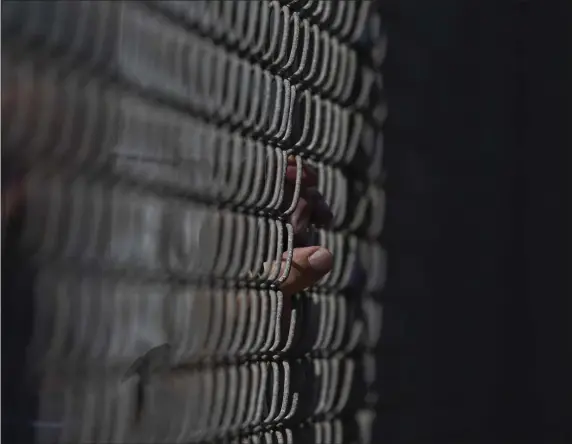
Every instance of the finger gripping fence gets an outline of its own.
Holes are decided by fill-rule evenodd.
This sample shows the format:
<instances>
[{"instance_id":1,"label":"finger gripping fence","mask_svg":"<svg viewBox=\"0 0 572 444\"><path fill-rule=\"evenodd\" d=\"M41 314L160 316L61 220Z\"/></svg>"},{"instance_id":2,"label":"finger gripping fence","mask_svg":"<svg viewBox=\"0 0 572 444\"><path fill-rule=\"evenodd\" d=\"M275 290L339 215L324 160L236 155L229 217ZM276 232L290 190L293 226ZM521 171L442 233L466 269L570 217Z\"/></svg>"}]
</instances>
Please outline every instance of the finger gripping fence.
<instances>
[{"instance_id":1,"label":"finger gripping fence","mask_svg":"<svg viewBox=\"0 0 572 444\"><path fill-rule=\"evenodd\" d=\"M385 253L380 242L384 213L382 125L386 114L380 70L386 43L376 2L360 0L213 0L205 1L4 1L2 9L2 161L20 173L14 181L23 196L15 249L31 274L14 274L30 288L30 340L26 345L22 387L34 395L32 413L22 418L3 413L3 422L29 428L37 443L368 443L377 401L375 355L381 324L380 294L385 282ZM296 238L289 218L300 198L300 173L292 193L285 190L285 177L290 155L301 171L302 161L317 170L319 190L335 215L330 228L312 228L314 242L328 248L334 255L333 271L307 291L287 298L279 289L289 272ZM262 265L280 260L287 251L287 270ZM25 296L14 291L4 295L22 305Z\"/></svg>"}]
</instances>

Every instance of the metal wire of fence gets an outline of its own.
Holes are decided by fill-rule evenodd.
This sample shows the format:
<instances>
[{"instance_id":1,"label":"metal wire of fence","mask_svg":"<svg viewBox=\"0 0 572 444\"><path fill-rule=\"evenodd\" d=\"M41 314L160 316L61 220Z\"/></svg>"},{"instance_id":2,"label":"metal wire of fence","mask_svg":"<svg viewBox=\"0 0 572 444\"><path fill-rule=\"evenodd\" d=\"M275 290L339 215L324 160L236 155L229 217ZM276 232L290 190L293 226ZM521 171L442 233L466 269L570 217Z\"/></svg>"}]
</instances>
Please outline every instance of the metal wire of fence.
<instances>
[{"instance_id":1,"label":"metal wire of fence","mask_svg":"<svg viewBox=\"0 0 572 444\"><path fill-rule=\"evenodd\" d=\"M37 442L165 443L192 442L283 443L366 443L376 409L375 351L382 320L379 296L385 281L385 252L380 242L384 213L382 125L386 114L380 70L386 43L375 1L210 1L46 1L4 1L2 15L2 156L23 170L24 218L18 246L37 270L34 280L33 336L27 350L26 381L37 393L37 416L25 419L33 426ZM293 228L286 218L299 196L284 192L284 178L288 155L309 163L318 170L318 188L335 213L332 229L315 229L315 240L334 252L334 270L315 286L287 301L278 286L286 276L270 271L254 276L251 271L293 249ZM137 378L124 378L127 369L151 351L159 370L151 374L143 397Z\"/></svg>"}]
</instances>

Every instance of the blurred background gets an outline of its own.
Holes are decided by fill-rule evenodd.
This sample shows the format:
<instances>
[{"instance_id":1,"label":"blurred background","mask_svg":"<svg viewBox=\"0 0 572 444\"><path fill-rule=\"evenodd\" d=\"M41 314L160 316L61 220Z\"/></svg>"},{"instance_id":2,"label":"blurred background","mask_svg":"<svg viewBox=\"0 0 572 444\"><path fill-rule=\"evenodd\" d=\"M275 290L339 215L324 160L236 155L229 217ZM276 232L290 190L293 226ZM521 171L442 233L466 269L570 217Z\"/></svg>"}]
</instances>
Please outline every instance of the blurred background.
<instances>
[{"instance_id":1,"label":"blurred background","mask_svg":"<svg viewBox=\"0 0 572 444\"><path fill-rule=\"evenodd\" d=\"M572 342L567 229L570 78L570 2L414 0L9 1L2 2L2 433L7 442L76 443L169 443L188 442L287 443L572 442ZM285 296L280 285L287 276L262 267L305 244L326 246L334 255L333 271L305 291ZM318 190L333 213L332 221L298 233L291 217L303 194L300 178L289 183L286 172L292 162L315 170Z\"/></svg>"}]
</instances>

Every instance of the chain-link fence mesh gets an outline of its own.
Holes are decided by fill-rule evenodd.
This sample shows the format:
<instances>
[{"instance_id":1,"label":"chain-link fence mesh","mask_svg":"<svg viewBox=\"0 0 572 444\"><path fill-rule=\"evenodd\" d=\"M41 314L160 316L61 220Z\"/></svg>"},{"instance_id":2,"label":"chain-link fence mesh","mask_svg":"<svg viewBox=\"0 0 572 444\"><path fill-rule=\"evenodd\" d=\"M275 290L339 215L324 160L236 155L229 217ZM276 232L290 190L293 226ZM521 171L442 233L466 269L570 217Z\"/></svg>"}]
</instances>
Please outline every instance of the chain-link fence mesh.
<instances>
[{"instance_id":1,"label":"chain-link fence mesh","mask_svg":"<svg viewBox=\"0 0 572 444\"><path fill-rule=\"evenodd\" d=\"M2 155L4 165L17 172L23 209L17 247L34 273L24 278L33 290L27 315L32 319L31 338L26 346L25 387L36 395L28 418L4 415L6 421L32 427L36 442L167 443L209 442L272 443L366 443L375 417L375 350L381 327L379 296L385 280L385 254L380 242L384 213L381 127L385 116L380 69L386 46L375 2L347 0L221 1L5 1L2 8ZM307 291L286 299L279 288L288 273L294 245L293 228L287 218L299 199L300 173L293 193L285 193L284 180L289 155L316 167L319 188L335 215L331 228L312 231L315 242L333 251L333 271ZM124 377L143 356L154 366L146 377ZM288 251L286 272L262 268L263 263L279 260ZM15 290L3 295L17 305L23 297Z\"/></svg>"}]
</instances>

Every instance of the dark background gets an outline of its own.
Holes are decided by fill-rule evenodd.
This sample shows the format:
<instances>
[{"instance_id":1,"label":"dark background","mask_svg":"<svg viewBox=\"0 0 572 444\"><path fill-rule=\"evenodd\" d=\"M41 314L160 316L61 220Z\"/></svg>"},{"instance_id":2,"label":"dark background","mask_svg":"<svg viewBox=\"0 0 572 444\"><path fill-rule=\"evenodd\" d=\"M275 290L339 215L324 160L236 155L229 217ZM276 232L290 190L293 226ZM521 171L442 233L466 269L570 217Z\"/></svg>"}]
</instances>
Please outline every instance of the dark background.
<instances>
[{"instance_id":1,"label":"dark background","mask_svg":"<svg viewBox=\"0 0 572 444\"><path fill-rule=\"evenodd\" d=\"M390 113L385 129L385 163L387 171L388 215L385 234L389 260L388 285L384 297L383 343L379 353L381 403L374 443L572 443L572 294L569 283L569 223L570 117L572 1L566 0L381 0L389 42L384 78ZM11 415L23 418L32 416L25 408L35 400L24 399L17 389L28 338L23 334L18 345L3 342L2 385L4 396L13 399ZM34 271L23 268L18 257L11 256L11 261L3 263L2 274L13 278L2 283L3 292L14 292L27 299ZM31 310L28 300L13 304L4 299L2 321L4 331L29 331L31 319L14 310ZM31 435L13 435L11 442L31 442ZM12 250L7 241L2 248Z\"/></svg>"},{"instance_id":2,"label":"dark background","mask_svg":"<svg viewBox=\"0 0 572 444\"><path fill-rule=\"evenodd\" d=\"M382 404L374 442L393 443L529 442L542 443L572 442L572 292L570 288L569 182L571 139L570 96L572 45L572 2L563 0L381 0L390 47L383 71L390 112L385 131L385 164L388 176L388 214L386 237L389 258L388 285L384 298L384 342L379 354Z\"/></svg>"}]
</instances>

